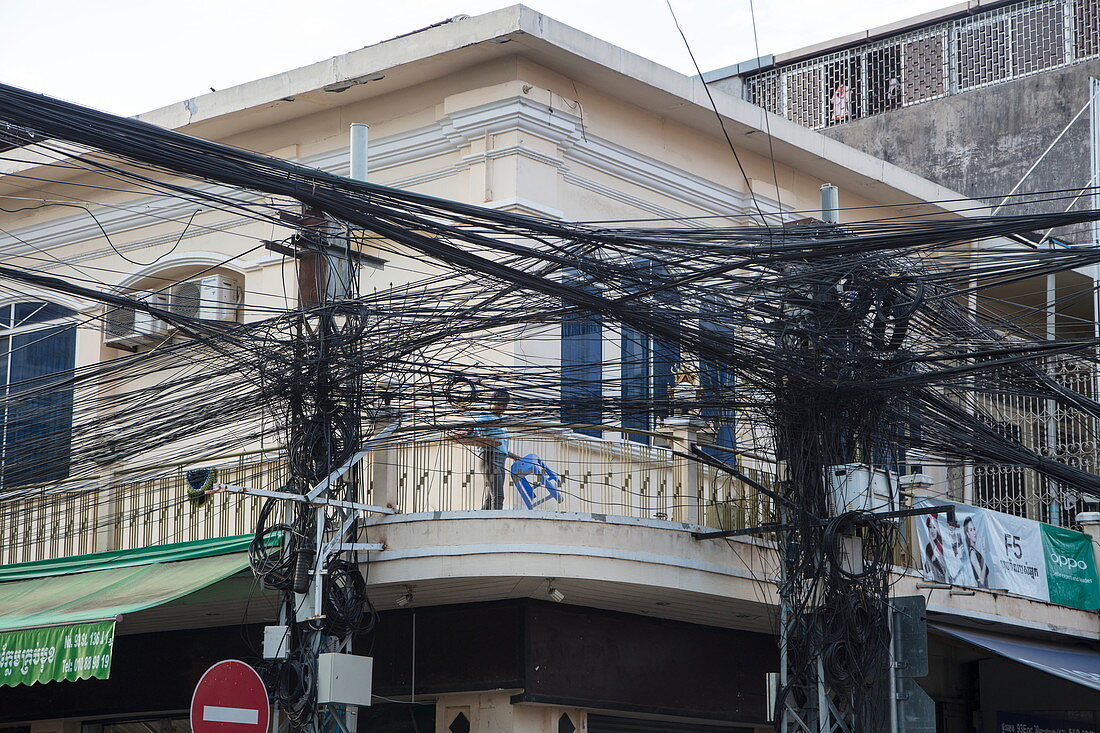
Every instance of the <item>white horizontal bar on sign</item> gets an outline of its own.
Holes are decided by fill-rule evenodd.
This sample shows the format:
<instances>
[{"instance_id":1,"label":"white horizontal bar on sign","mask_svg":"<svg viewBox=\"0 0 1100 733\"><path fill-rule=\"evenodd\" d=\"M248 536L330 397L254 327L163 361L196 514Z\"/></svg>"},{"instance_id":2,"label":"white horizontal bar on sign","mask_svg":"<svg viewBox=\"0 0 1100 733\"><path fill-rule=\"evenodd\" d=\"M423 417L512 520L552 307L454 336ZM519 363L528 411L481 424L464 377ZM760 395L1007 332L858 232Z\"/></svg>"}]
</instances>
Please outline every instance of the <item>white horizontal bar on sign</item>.
<instances>
[{"instance_id":1,"label":"white horizontal bar on sign","mask_svg":"<svg viewBox=\"0 0 1100 733\"><path fill-rule=\"evenodd\" d=\"M259 709L212 706L204 706L203 711L203 720L207 722L218 722L229 723L250 724L254 725L258 723L259 717Z\"/></svg>"}]
</instances>

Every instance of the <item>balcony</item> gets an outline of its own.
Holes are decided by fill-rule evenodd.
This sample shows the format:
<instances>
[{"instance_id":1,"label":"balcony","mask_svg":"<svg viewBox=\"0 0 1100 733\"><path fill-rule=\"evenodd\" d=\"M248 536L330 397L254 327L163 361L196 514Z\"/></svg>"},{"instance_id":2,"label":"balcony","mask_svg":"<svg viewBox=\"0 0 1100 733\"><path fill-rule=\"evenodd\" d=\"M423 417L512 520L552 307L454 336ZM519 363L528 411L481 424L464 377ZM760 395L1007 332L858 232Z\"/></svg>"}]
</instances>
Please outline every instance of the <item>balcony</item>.
<instances>
[{"instance_id":1,"label":"balcony","mask_svg":"<svg viewBox=\"0 0 1100 733\"><path fill-rule=\"evenodd\" d=\"M216 494L200 508L187 501L185 472L194 465L165 466L156 478L122 483L116 488L100 491L95 482L84 482L81 488L58 487L24 492L0 504L0 531L7 540L0 549L0 565L114 549L129 549L164 543L242 534L253 531L261 500L233 494ZM561 477L561 500L543 504L538 509L563 513L609 515L726 528L754 526L775 520L772 501L727 475L686 459L673 457L670 449L620 440L601 440L557 428L518 433L512 440L512 451L520 455L536 453ZM479 450L446 437L428 436L400 440L367 456L362 465L360 494L366 503L393 506L402 514L479 510L488 489ZM285 484L285 464L268 453L258 452L216 462L219 482L273 490ZM749 476L768 485L774 480L765 463L749 460L744 469ZM505 509L524 509L517 493L507 489Z\"/></svg>"},{"instance_id":2,"label":"balcony","mask_svg":"<svg viewBox=\"0 0 1100 733\"><path fill-rule=\"evenodd\" d=\"M674 456L670 448L580 435L554 428L523 431L513 426L512 451L518 454L537 453L561 478L561 502L551 500L529 511L511 488L502 511L480 510L487 485L478 449L440 435L407 437L369 455L361 470L361 494L368 503L394 506L399 513L364 518L365 541L383 543L384 551L371 553L368 580L372 599L379 609L396 608L408 602L431 605L522 597L546 598L556 588L570 603L749 630L768 631L772 622L777 567L773 535L744 536L729 540L694 540L692 530L752 528L778 519L772 501L741 481L692 460ZM215 494L200 508L186 500L185 465L167 466L157 478L125 483L112 490L58 490L0 505L0 530L7 540L0 549L0 564L249 533L253 530L262 499L226 493ZM997 592L940 589L930 601L930 612L1023 623L1090 634L1096 614ZM284 484L285 466L270 453L254 453L219 462L219 482L273 490ZM921 593L913 526L905 526L894 557L894 588L898 595ZM774 485L768 462L742 457L742 471L756 482Z\"/></svg>"},{"instance_id":3,"label":"balcony","mask_svg":"<svg viewBox=\"0 0 1100 733\"><path fill-rule=\"evenodd\" d=\"M745 98L768 111L812 129L821 129L982 87L1008 82L1028 75L1077 63L1100 55L1100 28L1095 0L1028 0L938 23L841 50L818 55L745 76Z\"/></svg>"}]
</instances>

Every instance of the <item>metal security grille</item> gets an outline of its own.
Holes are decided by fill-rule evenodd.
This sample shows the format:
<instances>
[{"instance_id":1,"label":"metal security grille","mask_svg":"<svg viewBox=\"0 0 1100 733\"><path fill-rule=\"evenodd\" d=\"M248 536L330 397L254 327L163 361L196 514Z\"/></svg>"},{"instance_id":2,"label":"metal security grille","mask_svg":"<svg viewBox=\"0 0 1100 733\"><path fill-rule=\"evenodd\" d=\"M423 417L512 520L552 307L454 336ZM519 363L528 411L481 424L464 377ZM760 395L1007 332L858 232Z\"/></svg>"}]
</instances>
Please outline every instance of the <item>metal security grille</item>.
<instances>
[{"instance_id":1,"label":"metal security grille","mask_svg":"<svg viewBox=\"0 0 1100 733\"><path fill-rule=\"evenodd\" d=\"M819 129L972 89L1002 83L1034 73L1068 65L1100 55L1100 0L1029 0L960 19L947 21L903 34L749 75L745 79L745 94L748 101L807 127Z\"/></svg>"},{"instance_id":2,"label":"metal security grille","mask_svg":"<svg viewBox=\"0 0 1100 733\"><path fill-rule=\"evenodd\" d=\"M992 392L980 398L982 411L993 419L991 426L1000 434L1024 445L1042 455L1092 473L1100 470L1100 426L1096 419L1030 395ZM1086 509L1084 497L1074 490L1050 480L1023 466L979 463L974 465L972 491L963 494L969 503L1007 513L1069 527L1074 521L1077 513ZM1097 393L1097 372L1090 361L1060 355L1046 360L1045 369L1057 382L1092 399Z\"/></svg>"}]
</instances>

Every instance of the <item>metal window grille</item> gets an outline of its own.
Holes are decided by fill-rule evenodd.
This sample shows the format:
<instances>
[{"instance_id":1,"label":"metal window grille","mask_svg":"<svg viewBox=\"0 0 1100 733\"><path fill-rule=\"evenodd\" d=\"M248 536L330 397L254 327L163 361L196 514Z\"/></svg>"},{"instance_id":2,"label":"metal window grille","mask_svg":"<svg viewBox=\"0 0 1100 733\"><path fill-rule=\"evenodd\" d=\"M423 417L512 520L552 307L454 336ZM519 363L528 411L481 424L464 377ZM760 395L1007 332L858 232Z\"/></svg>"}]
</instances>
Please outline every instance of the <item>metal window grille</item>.
<instances>
[{"instance_id":1,"label":"metal window grille","mask_svg":"<svg viewBox=\"0 0 1100 733\"><path fill-rule=\"evenodd\" d=\"M820 129L964 91L1000 83L1100 56L1100 0L1028 0L960 19L946 21L906 33L749 75L745 79L745 98L759 106L812 129Z\"/></svg>"}]
</instances>

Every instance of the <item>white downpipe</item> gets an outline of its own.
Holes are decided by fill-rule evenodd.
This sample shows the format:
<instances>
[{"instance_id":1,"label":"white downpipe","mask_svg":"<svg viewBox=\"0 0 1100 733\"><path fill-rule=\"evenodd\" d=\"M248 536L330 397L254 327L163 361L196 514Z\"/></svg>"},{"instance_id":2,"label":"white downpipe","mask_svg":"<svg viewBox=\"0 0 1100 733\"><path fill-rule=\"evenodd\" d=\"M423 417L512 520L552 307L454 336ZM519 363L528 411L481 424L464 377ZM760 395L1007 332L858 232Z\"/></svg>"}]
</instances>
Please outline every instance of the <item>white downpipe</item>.
<instances>
[{"instance_id":1,"label":"white downpipe","mask_svg":"<svg viewBox=\"0 0 1100 733\"><path fill-rule=\"evenodd\" d=\"M368 181L369 159L369 125L362 123L351 123L350 128L350 178L364 182Z\"/></svg>"}]
</instances>

